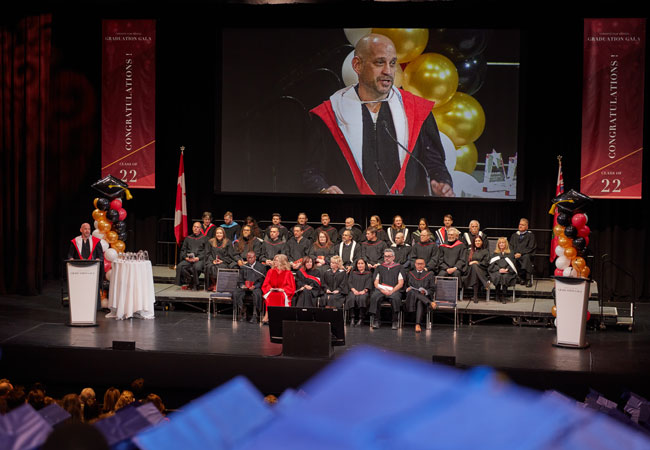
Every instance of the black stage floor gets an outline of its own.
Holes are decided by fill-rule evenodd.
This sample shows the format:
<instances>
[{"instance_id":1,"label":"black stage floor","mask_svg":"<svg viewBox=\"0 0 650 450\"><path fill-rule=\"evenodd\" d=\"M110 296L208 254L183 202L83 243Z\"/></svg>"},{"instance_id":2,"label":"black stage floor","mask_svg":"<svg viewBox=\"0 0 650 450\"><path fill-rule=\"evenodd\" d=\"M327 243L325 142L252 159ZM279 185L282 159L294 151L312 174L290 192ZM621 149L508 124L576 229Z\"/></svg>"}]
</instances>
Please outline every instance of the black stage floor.
<instances>
[{"instance_id":1,"label":"black stage floor","mask_svg":"<svg viewBox=\"0 0 650 450\"><path fill-rule=\"evenodd\" d=\"M118 321L100 316L97 327L68 327L69 310L61 305L59 286L52 283L39 297L0 296L0 378L5 377L27 385L38 380L67 392L88 385L100 388L115 385L125 387L135 378L144 377L150 390L164 393L173 408L239 374L247 376L262 392L279 394L288 387L296 388L329 362L325 359L281 357L282 345L269 343L268 327L234 321L228 312L209 319L207 314L192 310L156 311L156 319ZM457 367L490 366L503 372L516 382L540 389L556 389L580 399L590 386L612 397L626 390L650 397L650 389L646 381L650 371L650 305L638 304L634 331L609 326L606 330L589 329L586 335L591 347L583 350L554 348L555 330L551 327L519 327L505 320L476 325L463 324L454 332L452 323L442 317L430 329L416 335L411 324L394 332L388 324L376 331L366 326L346 330L347 346L335 348L335 358L356 346L369 345L430 361L434 357L454 357ZM120 351L111 349L114 340L135 341L136 351Z\"/></svg>"}]
</instances>

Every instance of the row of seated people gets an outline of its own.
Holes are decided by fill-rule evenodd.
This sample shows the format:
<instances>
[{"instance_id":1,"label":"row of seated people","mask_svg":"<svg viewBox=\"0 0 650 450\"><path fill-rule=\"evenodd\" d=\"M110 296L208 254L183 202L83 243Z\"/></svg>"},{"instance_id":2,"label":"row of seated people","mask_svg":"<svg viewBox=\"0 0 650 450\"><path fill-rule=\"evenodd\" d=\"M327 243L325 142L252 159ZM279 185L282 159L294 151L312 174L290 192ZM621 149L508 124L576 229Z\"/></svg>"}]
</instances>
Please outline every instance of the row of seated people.
<instances>
[{"instance_id":1,"label":"row of seated people","mask_svg":"<svg viewBox=\"0 0 650 450\"><path fill-rule=\"evenodd\" d=\"M253 311L249 321L254 324L264 312L262 323L267 323L266 306L325 307L344 308L348 312L351 326L360 326L368 313L372 327L379 328L378 314L381 303L389 301L392 311L392 325L394 329L398 327L398 317L404 298L407 312L416 314L416 331L420 332L424 315L428 308L436 309L434 276L458 277L460 282L474 289L474 301L478 301L479 286L488 287L489 279L497 288L497 297L505 303L505 289L515 281L517 272L515 262L510 253L507 239L500 238L495 252L491 255L480 237L476 238L475 245L468 249L457 238L457 229L450 229L450 244L442 244L437 253L437 259L433 266L431 260L416 256L411 269L396 261L397 253L393 248L383 248L381 261L373 265L363 257L356 257L348 267L339 255L332 256L327 266L318 267L315 259L309 256L304 257L299 268L295 269L286 255L280 253L275 255L269 267L258 260L254 251L249 251L246 256L247 260L239 269L238 281L233 296L234 305L240 311L239 321L246 320L243 300L248 293L253 298Z\"/></svg>"},{"instance_id":2,"label":"row of seated people","mask_svg":"<svg viewBox=\"0 0 650 450\"><path fill-rule=\"evenodd\" d=\"M373 269L382 262L383 250L388 247L395 251L397 262L407 270L413 268L416 258L424 258L428 269L438 272L440 254L439 249L450 244L463 245L464 249L471 250L475 245L476 237L485 246L487 238L480 230L478 221L473 220L468 231L460 238L458 230L451 226L436 231L435 237L426 226L411 234L403 227L397 231L386 232L373 226L367 227L362 240L359 236L360 230L351 218L346 219L346 226L339 231L341 242L334 243L326 226L329 222L329 216L325 215L327 223L316 231L304 222L306 215L301 214L299 222L291 228L292 236L288 239L283 238L281 228L278 224L273 224L267 228L268 235L264 239L254 236L250 225L241 226L241 236L233 242L228 238L225 228L212 225L214 237L209 239L205 229L210 226L196 221L193 225L193 233L186 238L181 248L180 257L181 262L177 265L176 284L198 290L200 274L205 273L209 284L215 279L218 268L235 268L244 266L248 251L253 251L262 265L269 266L276 254L283 254L287 256L293 270L299 269L306 255L314 261L317 268L327 268L332 257L336 255L340 256L347 271L353 266L355 260L361 256ZM536 249L535 237L528 229L528 220L521 219L518 231L511 236L509 243L518 271L519 282L531 285L532 257ZM451 223L451 215L446 215L446 225ZM381 239L381 235L390 235L390 240ZM411 244L406 242L411 235ZM460 254L460 249L453 251ZM204 220L212 217L207 215Z\"/></svg>"}]
</instances>

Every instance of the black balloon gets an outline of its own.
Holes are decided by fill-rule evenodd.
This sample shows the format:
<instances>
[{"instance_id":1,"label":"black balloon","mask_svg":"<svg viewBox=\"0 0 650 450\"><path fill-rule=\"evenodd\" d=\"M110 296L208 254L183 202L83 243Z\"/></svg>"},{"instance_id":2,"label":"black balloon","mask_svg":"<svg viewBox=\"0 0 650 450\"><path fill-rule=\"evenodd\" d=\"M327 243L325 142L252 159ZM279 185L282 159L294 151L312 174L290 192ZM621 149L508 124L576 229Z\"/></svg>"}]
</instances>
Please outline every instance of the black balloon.
<instances>
[{"instance_id":1,"label":"black balloon","mask_svg":"<svg viewBox=\"0 0 650 450\"><path fill-rule=\"evenodd\" d=\"M115 221L117 222L113 222L112 229L118 233L118 234L126 231L126 225L124 221Z\"/></svg>"},{"instance_id":2,"label":"black balloon","mask_svg":"<svg viewBox=\"0 0 650 450\"><path fill-rule=\"evenodd\" d=\"M430 31L429 44L426 51L431 51L443 54L454 61L459 61L477 56L486 49L489 38L489 31L477 29L435 29Z\"/></svg>"},{"instance_id":3,"label":"black balloon","mask_svg":"<svg viewBox=\"0 0 650 450\"><path fill-rule=\"evenodd\" d=\"M487 62L483 54L463 60L456 63L456 67L459 75L459 84L457 90L467 94L472 95L480 89L484 82L487 69Z\"/></svg>"},{"instance_id":4,"label":"black balloon","mask_svg":"<svg viewBox=\"0 0 650 450\"><path fill-rule=\"evenodd\" d=\"M110 202L108 199L102 197L97 199L97 208L103 211L109 210Z\"/></svg>"},{"instance_id":5,"label":"black balloon","mask_svg":"<svg viewBox=\"0 0 650 450\"><path fill-rule=\"evenodd\" d=\"M126 242L127 240L127 234L125 230L124 232L118 233L118 237L120 241Z\"/></svg>"},{"instance_id":6,"label":"black balloon","mask_svg":"<svg viewBox=\"0 0 650 450\"><path fill-rule=\"evenodd\" d=\"M576 237L577 237L578 230L572 225L567 225L565 228L564 233L566 237L573 239Z\"/></svg>"},{"instance_id":7,"label":"black balloon","mask_svg":"<svg viewBox=\"0 0 650 450\"><path fill-rule=\"evenodd\" d=\"M565 227L571 225L571 217L569 214L565 213L559 213L557 217L557 223ZM566 236L566 231L565 234Z\"/></svg>"},{"instance_id":8,"label":"black balloon","mask_svg":"<svg viewBox=\"0 0 650 450\"><path fill-rule=\"evenodd\" d=\"M576 237L573 241L573 245L576 249L578 252L582 252L585 249L586 245L586 241L584 237Z\"/></svg>"},{"instance_id":9,"label":"black balloon","mask_svg":"<svg viewBox=\"0 0 650 450\"><path fill-rule=\"evenodd\" d=\"M119 217L119 212L113 209L109 209L106 213L106 217L109 221L114 222L118 221Z\"/></svg>"}]
</instances>

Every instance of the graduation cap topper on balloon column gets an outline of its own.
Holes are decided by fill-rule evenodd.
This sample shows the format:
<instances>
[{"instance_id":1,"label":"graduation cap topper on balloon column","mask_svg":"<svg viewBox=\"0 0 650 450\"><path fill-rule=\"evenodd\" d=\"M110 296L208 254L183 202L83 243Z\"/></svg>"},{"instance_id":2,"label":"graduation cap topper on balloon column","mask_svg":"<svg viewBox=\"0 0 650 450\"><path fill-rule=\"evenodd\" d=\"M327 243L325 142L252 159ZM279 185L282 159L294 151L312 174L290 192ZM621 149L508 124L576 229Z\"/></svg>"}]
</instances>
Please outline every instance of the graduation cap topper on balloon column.
<instances>
[{"instance_id":1,"label":"graduation cap topper on balloon column","mask_svg":"<svg viewBox=\"0 0 650 450\"><path fill-rule=\"evenodd\" d=\"M91 187L99 192L106 197L111 199L120 197L124 191L127 201L133 198L128 188L128 184L116 178L111 175L109 175L95 182Z\"/></svg>"},{"instance_id":2,"label":"graduation cap topper on balloon column","mask_svg":"<svg viewBox=\"0 0 650 450\"><path fill-rule=\"evenodd\" d=\"M554 214L557 206L560 212L567 213L571 215L579 212L583 212L586 208L593 200L589 197L572 189L552 199L553 204L548 214Z\"/></svg>"}]
</instances>

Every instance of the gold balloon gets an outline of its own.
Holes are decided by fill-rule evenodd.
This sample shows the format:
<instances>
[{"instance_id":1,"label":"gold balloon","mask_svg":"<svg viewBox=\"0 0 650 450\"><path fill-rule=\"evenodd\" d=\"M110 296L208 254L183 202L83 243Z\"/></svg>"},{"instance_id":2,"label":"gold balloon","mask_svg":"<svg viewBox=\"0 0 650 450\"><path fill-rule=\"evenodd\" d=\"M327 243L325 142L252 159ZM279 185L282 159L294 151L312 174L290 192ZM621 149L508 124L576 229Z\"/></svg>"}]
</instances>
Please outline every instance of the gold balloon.
<instances>
[{"instance_id":1,"label":"gold balloon","mask_svg":"<svg viewBox=\"0 0 650 450\"><path fill-rule=\"evenodd\" d=\"M564 251L564 256L565 256L570 259L572 259L576 257L577 255L577 250L573 247L566 247Z\"/></svg>"},{"instance_id":2,"label":"gold balloon","mask_svg":"<svg viewBox=\"0 0 650 450\"><path fill-rule=\"evenodd\" d=\"M103 218L97 221L98 223L97 227L100 232L100 233L105 234L109 232L111 230L112 224L111 222Z\"/></svg>"},{"instance_id":3,"label":"gold balloon","mask_svg":"<svg viewBox=\"0 0 650 450\"><path fill-rule=\"evenodd\" d=\"M429 29L423 29L388 28L373 28L371 32L387 36L394 43L397 55L398 63L402 63L411 61L420 55L426 47L429 37Z\"/></svg>"},{"instance_id":4,"label":"gold balloon","mask_svg":"<svg viewBox=\"0 0 650 450\"><path fill-rule=\"evenodd\" d=\"M426 53L419 56L407 65L404 71L404 78L403 85L404 89L412 93L435 102L434 108L438 108L448 102L454 95L458 87L458 72L453 62L443 55L435 53Z\"/></svg>"},{"instance_id":5,"label":"gold balloon","mask_svg":"<svg viewBox=\"0 0 650 450\"><path fill-rule=\"evenodd\" d=\"M551 313L553 317L557 317L557 307L554 305L551 309Z\"/></svg>"},{"instance_id":6,"label":"gold balloon","mask_svg":"<svg viewBox=\"0 0 650 450\"><path fill-rule=\"evenodd\" d=\"M583 270L586 266L586 262L583 257L578 257L573 260L572 265L575 270L580 274L581 274Z\"/></svg>"},{"instance_id":7,"label":"gold balloon","mask_svg":"<svg viewBox=\"0 0 650 450\"><path fill-rule=\"evenodd\" d=\"M559 236L558 239L558 245L565 249L573 246L573 240L565 236Z\"/></svg>"},{"instance_id":8,"label":"gold balloon","mask_svg":"<svg viewBox=\"0 0 650 450\"><path fill-rule=\"evenodd\" d=\"M95 198L93 202L94 207L97 208L97 203L99 199L100 198Z\"/></svg>"},{"instance_id":9,"label":"gold balloon","mask_svg":"<svg viewBox=\"0 0 650 450\"><path fill-rule=\"evenodd\" d=\"M478 152L476 146L472 143L470 143L456 148L456 160L455 171L459 171L467 173L471 175L476 167L478 159Z\"/></svg>"},{"instance_id":10,"label":"gold balloon","mask_svg":"<svg viewBox=\"0 0 650 450\"><path fill-rule=\"evenodd\" d=\"M117 232L111 230L107 233L106 234L105 238L108 243L111 244L115 243L118 239L118 235Z\"/></svg>"},{"instance_id":11,"label":"gold balloon","mask_svg":"<svg viewBox=\"0 0 650 450\"><path fill-rule=\"evenodd\" d=\"M562 235L564 235L564 231L565 227L561 225L558 224L554 226L553 231L555 236L558 237Z\"/></svg>"},{"instance_id":12,"label":"gold balloon","mask_svg":"<svg viewBox=\"0 0 650 450\"><path fill-rule=\"evenodd\" d=\"M103 211L99 209L95 209L92 213L92 216L94 220L98 221L103 218L105 218L105 211Z\"/></svg>"},{"instance_id":13,"label":"gold balloon","mask_svg":"<svg viewBox=\"0 0 650 450\"><path fill-rule=\"evenodd\" d=\"M432 110L438 125L439 131L448 136L456 146L461 146L476 141L482 133L485 127L485 113L479 102L469 95L457 91L452 98L446 103L438 108Z\"/></svg>"},{"instance_id":14,"label":"gold balloon","mask_svg":"<svg viewBox=\"0 0 650 450\"><path fill-rule=\"evenodd\" d=\"M394 78L394 83L393 81L394 86L399 88L403 86L404 74L402 68L399 64L396 66L396 70Z\"/></svg>"},{"instance_id":15,"label":"gold balloon","mask_svg":"<svg viewBox=\"0 0 650 450\"><path fill-rule=\"evenodd\" d=\"M125 244L123 241L119 240L118 240L111 244L111 248L113 248L119 253L123 253L125 249Z\"/></svg>"},{"instance_id":16,"label":"gold balloon","mask_svg":"<svg viewBox=\"0 0 650 450\"><path fill-rule=\"evenodd\" d=\"M582 278L588 278L590 274L590 268L587 266L585 266L580 273Z\"/></svg>"}]
</instances>

